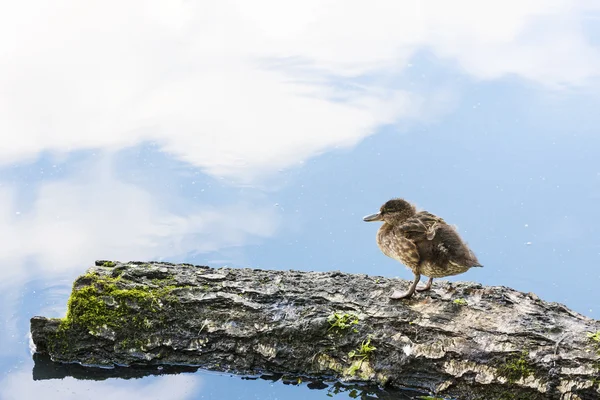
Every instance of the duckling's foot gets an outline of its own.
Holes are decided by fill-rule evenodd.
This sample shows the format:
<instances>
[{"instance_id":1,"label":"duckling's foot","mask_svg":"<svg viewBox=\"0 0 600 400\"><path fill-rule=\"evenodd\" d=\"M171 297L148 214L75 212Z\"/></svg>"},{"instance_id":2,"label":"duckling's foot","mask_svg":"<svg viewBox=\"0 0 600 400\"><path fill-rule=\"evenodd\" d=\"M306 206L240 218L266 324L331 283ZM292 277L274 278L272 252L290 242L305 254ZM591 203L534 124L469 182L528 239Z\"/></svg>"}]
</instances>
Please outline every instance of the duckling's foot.
<instances>
[{"instance_id":1,"label":"duckling's foot","mask_svg":"<svg viewBox=\"0 0 600 400\"><path fill-rule=\"evenodd\" d=\"M390 298L395 300L398 299L408 298L412 296L414 294L416 286L420 280L420 274L415 273L415 277L412 283L407 292L403 293L395 290L393 293L390 297Z\"/></svg>"},{"instance_id":2,"label":"duckling's foot","mask_svg":"<svg viewBox=\"0 0 600 400\"><path fill-rule=\"evenodd\" d=\"M421 292L430 290L432 285L433 278L430 277L425 286L418 286L416 289L416 291Z\"/></svg>"},{"instance_id":3,"label":"duckling's foot","mask_svg":"<svg viewBox=\"0 0 600 400\"><path fill-rule=\"evenodd\" d=\"M395 300L399 299L408 298L412 296L414 292L414 290L411 292L410 290L404 293L397 290L395 290L390 297L390 298Z\"/></svg>"}]
</instances>

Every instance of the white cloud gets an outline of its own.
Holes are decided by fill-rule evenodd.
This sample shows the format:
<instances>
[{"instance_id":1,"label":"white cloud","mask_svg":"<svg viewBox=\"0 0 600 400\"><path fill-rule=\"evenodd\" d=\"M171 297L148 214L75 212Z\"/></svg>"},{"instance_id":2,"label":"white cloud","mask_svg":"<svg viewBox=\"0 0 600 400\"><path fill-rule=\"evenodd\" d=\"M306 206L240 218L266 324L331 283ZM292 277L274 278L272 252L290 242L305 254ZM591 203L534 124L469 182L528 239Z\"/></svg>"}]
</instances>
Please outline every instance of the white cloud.
<instances>
[{"instance_id":1,"label":"white cloud","mask_svg":"<svg viewBox=\"0 0 600 400\"><path fill-rule=\"evenodd\" d=\"M356 75L401 74L416 51L426 49L462 67L464 71L480 79L495 79L511 73L549 86L582 84L599 74L599 50L588 43L580 23L594 6L592 2L565 0L515 0L494 4L475 1L373 1L309 0L294 3L271 0L243 1L87 1L64 0L52 2L11 2L0 16L0 52L8 62L0 64L0 161L4 164L36 156L42 150L61 152L84 148L117 148L155 139L166 151L213 174L248 180L293 164L336 146L351 146L380 127L407 118L427 118L429 97L440 97L438 93L415 93L378 82L346 90L332 84ZM273 59L288 63L288 68L274 67Z\"/></svg>"},{"instance_id":2,"label":"white cloud","mask_svg":"<svg viewBox=\"0 0 600 400\"><path fill-rule=\"evenodd\" d=\"M216 208L202 204L186 205L184 215L165 208L159 193L150 193L137 186L119 181L112 174L110 162L103 160L97 163L89 163L84 171L68 179L41 183L35 200L30 210L21 212L15 201L15 188L0 187L0 210L4 211L0 216L0 236L3 246L0 262L7 265L8 261L21 264L26 260L37 260L38 271L12 269L15 274L32 274L69 272L75 269L80 270L96 259L141 260L184 255L189 252L208 252L230 246L239 246L258 238L272 236L278 225L276 212L269 206L262 207L249 204L232 204Z\"/></svg>"},{"instance_id":3,"label":"white cloud","mask_svg":"<svg viewBox=\"0 0 600 400\"><path fill-rule=\"evenodd\" d=\"M203 384L202 379L198 375L186 374L161 376L151 380L123 380L107 381L79 380L68 377L63 379L58 386L55 380L32 381L31 372L23 370L9 375L3 379L0 390L1 398L7 400L34 400L42 397L49 400L58 399L63 400L84 398L91 400L101 399L128 400L133 398L154 399L166 399L181 400L193 398L198 392Z\"/></svg>"},{"instance_id":4,"label":"white cloud","mask_svg":"<svg viewBox=\"0 0 600 400\"><path fill-rule=\"evenodd\" d=\"M493 79L512 74L552 87L585 84L588 79L600 75L600 50L589 43L581 28L583 18L597 6L580 1L553 0L549 1L537 0L522 1L511 0L499 3L471 2L468 7L462 8L453 3L439 1L427 11L431 11L430 30L426 41L438 55L454 59L469 73L480 79Z\"/></svg>"}]
</instances>

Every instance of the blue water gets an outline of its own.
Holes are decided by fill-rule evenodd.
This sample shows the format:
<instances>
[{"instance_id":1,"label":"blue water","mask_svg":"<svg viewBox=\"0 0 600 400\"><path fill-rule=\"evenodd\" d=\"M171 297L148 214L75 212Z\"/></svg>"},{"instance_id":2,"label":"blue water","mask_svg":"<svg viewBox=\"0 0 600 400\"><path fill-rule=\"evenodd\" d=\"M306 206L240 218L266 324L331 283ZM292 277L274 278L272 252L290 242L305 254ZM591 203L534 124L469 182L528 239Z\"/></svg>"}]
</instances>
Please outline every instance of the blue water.
<instances>
[{"instance_id":1,"label":"blue water","mask_svg":"<svg viewBox=\"0 0 600 400\"><path fill-rule=\"evenodd\" d=\"M59 8L18 3L2 14L0 50L8 62L0 63L0 357L0 399L68 398L233 399L356 398L371 390L332 383L286 382L279 377L249 379L204 371L158 372L133 378L125 373L99 377L95 371L34 364L28 338L30 316L63 317L72 282L98 259L184 261L200 265L367 273L412 279L411 271L380 253L374 241L378 224L361 221L391 197L402 197L458 226L484 267L450 279L513 287L565 305L591 318L600 319L600 158L600 89L599 8L592 4L555 3L552 9L533 4L503 4L500 8L415 2L357 6L352 3L275 3L141 2L80 4L69 0ZM410 398L414 394L379 390L368 395L377 398Z\"/></svg>"}]
</instances>

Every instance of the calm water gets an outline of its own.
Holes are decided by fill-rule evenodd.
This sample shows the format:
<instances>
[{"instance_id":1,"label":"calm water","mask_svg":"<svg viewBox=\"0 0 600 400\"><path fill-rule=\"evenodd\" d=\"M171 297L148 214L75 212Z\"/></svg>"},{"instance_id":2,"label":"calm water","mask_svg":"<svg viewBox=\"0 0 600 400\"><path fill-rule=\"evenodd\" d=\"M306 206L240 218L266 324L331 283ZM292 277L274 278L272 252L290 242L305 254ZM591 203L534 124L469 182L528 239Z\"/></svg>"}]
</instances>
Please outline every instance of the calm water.
<instances>
[{"instance_id":1,"label":"calm water","mask_svg":"<svg viewBox=\"0 0 600 400\"><path fill-rule=\"evenodd\" d=\"M408 269L381 254L374 243L378 225L361 222L389 198L401 196L457 225L485 267L454 278L534 292L546 300L560 302L587 316L600 319L600 134L600 24L600 7L591 1L499 2L493 5L476 2L339 2L211 1L46 2L37 1L8 3L0 16L0 261L0 399L128 398L141 395L148 399L240 399L349 398L367 394L364 389L306 382L295 386L276 379L246 379L204 372L162 373L127 379L34 364L28 342L29 317L36 315L63 317L72 281L97 259L173 261L207 265L369 273L411 279ZM402 398L402 394L378 392L370 397Z\"/></svg>"}]
</instances>

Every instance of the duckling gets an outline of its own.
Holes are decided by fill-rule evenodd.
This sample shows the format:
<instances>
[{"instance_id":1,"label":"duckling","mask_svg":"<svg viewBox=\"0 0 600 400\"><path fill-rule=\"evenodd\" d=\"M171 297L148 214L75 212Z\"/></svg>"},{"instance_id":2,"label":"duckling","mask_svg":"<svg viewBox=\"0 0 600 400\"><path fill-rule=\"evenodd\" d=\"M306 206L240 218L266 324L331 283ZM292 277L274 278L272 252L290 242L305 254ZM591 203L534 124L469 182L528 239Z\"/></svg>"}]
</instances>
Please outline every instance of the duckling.
<instances>
[{"instance_id":1,"label":"duckling","mask_svg":"<svg viewBox=\"0 0 600 400\"><path fill-rule=\"evenodd\" d=\"M474 267L482 267L474 253L460 237L457 231L440 217L425 211L417 212L415 206L403 199L398 198L389 200L381 207L379 212L362 218L365 222L378 221L384 221L383 225L379 229L377 235L377 244L381 251L386 255L399 261L411 269L414 274L414 280L409 289L404 293L395 290L390 297L394 299L410 298L416 290L420 292L431 289L433 279L460 274ZM422 274L430 278L424 286L417 287Z\"/></svg>"}]
</instances>

